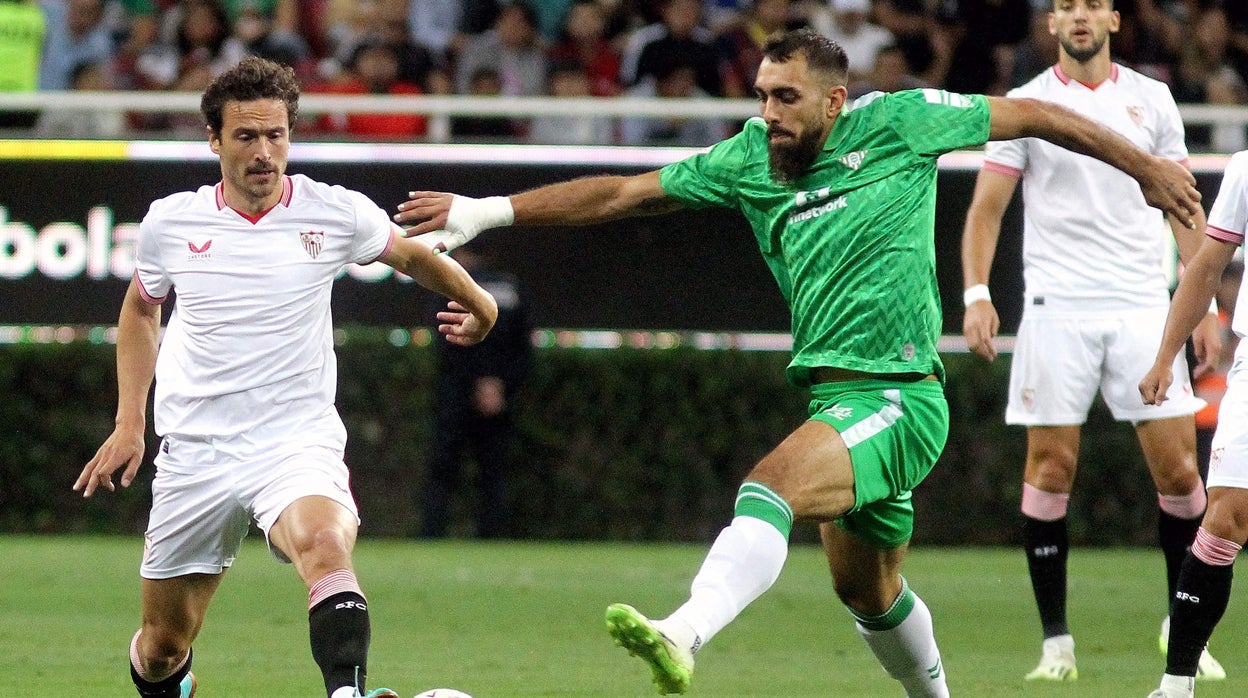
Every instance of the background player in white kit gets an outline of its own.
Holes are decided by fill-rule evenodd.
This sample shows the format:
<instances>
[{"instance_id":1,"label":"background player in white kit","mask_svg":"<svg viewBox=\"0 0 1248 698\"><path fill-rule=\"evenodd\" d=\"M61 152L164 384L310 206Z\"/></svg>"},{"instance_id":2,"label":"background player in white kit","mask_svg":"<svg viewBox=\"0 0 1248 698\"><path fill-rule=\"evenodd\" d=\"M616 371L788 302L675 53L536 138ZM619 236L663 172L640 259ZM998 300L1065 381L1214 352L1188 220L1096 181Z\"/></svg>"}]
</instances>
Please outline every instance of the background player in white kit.
<instances>
[{"instance_id":1,"label":"background player in white kit","mask_svg":"<svg viewBox=\"0 0 1248 698\"><path fill-rule=\"evenodd\" d=\"M1167 666L1159 687L1149 698L1192 698L1200 654L1229 603L1234 559L1248 538L1248 370L1248 343L1240 341L1228 379L1228 390L1221 403L1218 426L1213 441L1208 477L1208 507L1189 554L1185 558L1172 605ZM1194 259L1188 265L1173 300L1156 361L1138 386L1142 399L1149 404L1163 405L1175 377L1172 371L1173 361L1219 286L1221 275L1248 233L1248 151L1232 156L1209 216L1207 235ZM1240 338L1248 334L1248 317L1238 311L1248 295L1248 286L1241 285L1231 326Z\"/></svg>"},{"instance_id":2,"label":"background player in white kit","mask_svg":"<svg viewBox=\"0 0 1248 698\"><path fill-rule=\"evenodd\" d=\"M1150 365L1169 297L1163 266L1163 215L1147 205L1136 183L1112 167L1033 138L989 143L966 221L962 250L966 311L963 330L970 349L991 361L997 355L992 340L1000 325L987 285L1003 216L1020 177L1023 181L1025 306L1012 363L1006 423L1026 425L1028 438L1021 508L1025 518L1024 542L1031 581L1043 628L1042 660L1025 678L1064 681L1077 679L1073 639L1066 621L1067 506L1075 475L1081 429L1098 389L1117 420L1133 423L1159 497L1159 537L1166 563L1169 593L1173 596L1181 564L1205 510L1206 496L1195 456L1194 414L1205 403L1193 396L1185 358L1175 356L1176 398L1164 406L1145 405L1139 398L1135 379ZM1111 128L1153 155L1182 162L1188 158L1180 115L1166 85L1111 62L1108 38L1120 25L1110 0L1056 0L1048 23L1060 46L1058 64L1008 95L1037 98L1066 106ZM1201 364L1221 351L1215 314L1210 314L1193 337ZM1169 220L1183 260L1195 255L1204 223L1202 214L1195 231ZM1224 679L1223 668L1205 651L1200 662L1202 678ZM1162 620L1162 651L1169 618Z\"/></svg>"},{"instance_id":3,"label":"background player in white kit","mask_svg":"<svg viewBox=\"0 0 1248 698\"><path fill-rule=\"evenodd\" d=\"M141 696L186 698L195 692L190 650L212 598L254 518L278 559L291 561L309 590L309 627L312 652L331 698L359 696L398 698L389 688L363 692L370 630L367 604L351 567L359 518L343 460L346 432L334 406L336 372L330 312L332 282L346 264L381 261L452 300L439 328L450 342L466 345L482 340L498 314L494 300L448 255L435 255L427 244L405 238L384 211L357 192L284 173L300 94L293 70L251 57L216 79L201 98L210 147L220 158L222 182L155 201L140 226L136 272L122 306L117 345L119 399L115 429L73 485L89 497L98 488L113 489L112 474L122 467L121 485L130 485L143 459L146 399L156 378L155 429L162 436L141 573L142 624L131 644L131 676ZM160 305L174 288L178 298L158 351Z\"/></svg>"}]
</instances>

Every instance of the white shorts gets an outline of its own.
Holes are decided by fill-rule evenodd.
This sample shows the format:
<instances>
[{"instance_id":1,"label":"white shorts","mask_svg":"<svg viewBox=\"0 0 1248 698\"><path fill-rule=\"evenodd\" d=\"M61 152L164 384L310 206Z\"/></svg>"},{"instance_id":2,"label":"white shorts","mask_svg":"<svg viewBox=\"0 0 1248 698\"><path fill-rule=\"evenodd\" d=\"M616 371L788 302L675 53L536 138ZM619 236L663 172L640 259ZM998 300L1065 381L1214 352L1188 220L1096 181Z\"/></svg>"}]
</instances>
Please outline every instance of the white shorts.
<instances>
[{"instance_id":1,"label":"white shorts","mask_svg":"<svg viewBox=\"0 0 1248 698\"><path fill-rule=\"evenodd\" d=\"M1228 388L1220 403L1217 427L1212 442L1206 487L1231 487L1248 490L1248 360L1237 350L1234 363L1228 375Z\"/></svg>"},{"instance_id":2,"label":"white shorts","mask_svg":"<svg viewBox=\"0 0 1248 698\"><path fill-rule=\"evenodd\" d=\"M266 536L285 508L302 497L318 495L337 501L358 517L358 511L349 486L349 474L339 449L321 445L293 445L258 451L251 447L241 449L238 441L216 439L190 440L166 437L155 460L156 472L152 485L153 499L140 573L143 578L160 579L195 573L216 574L231 566L253 519ZM270 551L282 562L290 561L270 543Z\"/></svg>"},{"instance_id":3,"label":"white shorts","mask_svg":"<svg viewBox=\"0 0 1248 698\"><path fill-rule=\"evenodd\" d=\"M1168 307L1093 313L1026 306L1012 357L1006 424L1034 426L1083 425L1098 390L1117 421L1136 422L1195 414L1206 404L1194 395L1184 354L1180 352L1173 365L1174 382L1169 391L1169 399L1160 406L1143 404L1137 385L1152 366L1162 337Z\"/></svg>"}]
</instances>

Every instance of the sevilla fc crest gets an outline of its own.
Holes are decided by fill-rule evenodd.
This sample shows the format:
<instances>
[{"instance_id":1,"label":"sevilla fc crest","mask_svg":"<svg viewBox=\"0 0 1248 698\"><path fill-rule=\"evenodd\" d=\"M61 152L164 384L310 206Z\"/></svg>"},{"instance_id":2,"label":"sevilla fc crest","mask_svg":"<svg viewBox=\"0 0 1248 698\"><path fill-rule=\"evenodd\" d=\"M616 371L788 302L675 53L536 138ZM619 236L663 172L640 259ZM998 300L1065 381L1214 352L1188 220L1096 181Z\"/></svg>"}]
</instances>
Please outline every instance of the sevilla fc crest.
<instances>
[{"instance_id":1,"label":"sevilla fc crest","mask_svg":"<svg viewBox=\"0 0 1248 698\"><path fill-rule=\"evenodd\" d=\"M301 245L312 259L316 259L322 249L324 233L320 231L300 232Z\"/></svg>"}]
</instances>

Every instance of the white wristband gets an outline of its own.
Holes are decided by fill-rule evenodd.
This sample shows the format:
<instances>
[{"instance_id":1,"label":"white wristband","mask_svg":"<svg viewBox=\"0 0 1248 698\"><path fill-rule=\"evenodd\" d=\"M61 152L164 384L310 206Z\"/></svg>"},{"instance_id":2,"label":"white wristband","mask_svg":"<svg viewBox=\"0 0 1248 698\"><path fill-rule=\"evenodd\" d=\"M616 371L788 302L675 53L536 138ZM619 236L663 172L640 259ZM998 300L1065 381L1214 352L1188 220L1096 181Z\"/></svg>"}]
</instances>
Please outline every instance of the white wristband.
<instances>
[{"instance_id":1,"label":"white wristband","mask_svg":"<svg viewBox=\"0 0 1248 698\"><path fill-rule=\"evenodd\" d=\"M972 304L979 301L991 301L989 287L985 284L978 284L965 289L963 296L964 306L968 307Z\"/></svg>"}]
</instances>

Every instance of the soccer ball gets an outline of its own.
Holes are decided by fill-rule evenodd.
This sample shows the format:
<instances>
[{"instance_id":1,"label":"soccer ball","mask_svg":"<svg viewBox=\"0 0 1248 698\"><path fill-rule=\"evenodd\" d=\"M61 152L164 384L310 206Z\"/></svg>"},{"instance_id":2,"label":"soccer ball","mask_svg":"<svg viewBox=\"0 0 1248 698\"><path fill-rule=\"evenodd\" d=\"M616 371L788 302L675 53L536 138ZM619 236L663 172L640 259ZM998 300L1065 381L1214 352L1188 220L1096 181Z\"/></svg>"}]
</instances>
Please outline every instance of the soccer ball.
<instances>
[{"instance_id":1,"label":"soccer ball","mask_svg":"<svg viewBox=\"0 0 1248 698\"><path fill-rule=\"evenodd\" d=\"M468 694L455 689L447 688L434 688L421 693L413 698L473 698Z\"/></svg>"}]
</instances>

